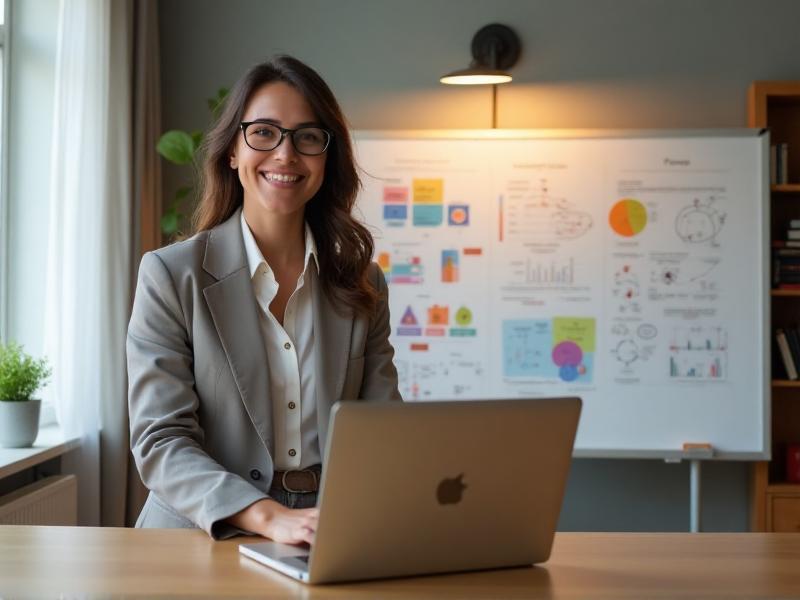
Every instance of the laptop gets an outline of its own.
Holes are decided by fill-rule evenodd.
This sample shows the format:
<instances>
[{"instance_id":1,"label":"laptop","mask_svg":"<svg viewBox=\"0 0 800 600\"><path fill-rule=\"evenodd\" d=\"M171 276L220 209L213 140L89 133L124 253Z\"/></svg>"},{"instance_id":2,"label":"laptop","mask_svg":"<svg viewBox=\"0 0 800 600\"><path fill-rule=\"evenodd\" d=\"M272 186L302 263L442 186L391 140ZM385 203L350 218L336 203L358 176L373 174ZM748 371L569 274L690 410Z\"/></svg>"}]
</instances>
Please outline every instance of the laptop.
<instances>
[{"instance_id":1,"label":"laptop","mask_svg":"<svg viewBox=\"0 0 800 600\"><path fill-rule=\"evenodd\" d=\"M520 566L544 562L549 558L568 474L581 405L578 397L402 403L343 402L333 408L320 490L318 527L313 546L302 547L268 541L238 546L241 553L298 580L312 584Z\"/></svg>"}]
</instances>

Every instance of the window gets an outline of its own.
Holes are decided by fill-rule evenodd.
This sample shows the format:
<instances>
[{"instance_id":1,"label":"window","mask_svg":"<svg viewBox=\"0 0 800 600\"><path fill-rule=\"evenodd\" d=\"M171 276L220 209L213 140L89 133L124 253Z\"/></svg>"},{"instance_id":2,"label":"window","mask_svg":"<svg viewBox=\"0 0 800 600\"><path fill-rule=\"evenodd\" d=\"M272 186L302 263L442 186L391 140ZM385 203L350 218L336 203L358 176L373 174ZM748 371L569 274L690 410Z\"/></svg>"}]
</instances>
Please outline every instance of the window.
<instances>
[{"instance_id":1,"label":"window","mask_svg":"<svg viewBox=\"0 0 800 600\"><path fill-rule=\"evenodd\" d=\"M8 7L5 0L0 0L0 340L5 341L7 337L7 242L8 217L7 190L7 115L7 87L6 82L8 54L7 49L7 24L6 12Z\"/></svg>"},{"instance_id":2,"label":"window","mask_svg":"<svg viewBox=\"0 0 800 600\"><path fill-rule=\"evenodd\" d=\"M0 216L0 320L4 340L12 339L22 345L27 353L37 357L43 356L44 322L46 291L47 249L46 236L49 228L50 148L55 90L55 72L60 2L56 0L0 0L5 6L3 54L3 101L0 142L2 201Z\"/></svg>"}]
</instances>

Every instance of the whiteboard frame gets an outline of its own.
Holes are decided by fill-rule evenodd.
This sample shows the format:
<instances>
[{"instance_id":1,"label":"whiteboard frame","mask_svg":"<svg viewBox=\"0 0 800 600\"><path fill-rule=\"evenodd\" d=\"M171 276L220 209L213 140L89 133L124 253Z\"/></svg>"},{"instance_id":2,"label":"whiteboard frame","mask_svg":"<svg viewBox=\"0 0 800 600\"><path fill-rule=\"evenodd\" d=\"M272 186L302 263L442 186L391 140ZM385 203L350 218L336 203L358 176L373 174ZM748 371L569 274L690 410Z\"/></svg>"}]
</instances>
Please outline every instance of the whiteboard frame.
<instances>
[{"instance_id":1,"label":"whiteboard frame","mask_svg":"<svg viewBox=\"0 0 800 600\"><path fill-rule=\"evenodd\" d=\"M461 140L568 139L625 139L648 138L662 139L677 138L761 138L761 162L760 166L761 194L760 228L761 238L761 293L758 297L757 310L761 316L760 327L762 366L757 375L761 378L762 402L762 450L755 452L730 452L714 451L710 457L703 456L703 460L747 461L767 461L771 459L771 397L770 262L769 233L770 222L769 149L770 138L768 128L727 128L723 129L636 129L624 130L602 129L471 129L387 130L353 130L351 134L354 140L399 140L422 139ZM681 449L669 450L629 449L617 450L584 448L574 450L573 457L578 458L634 459L657 459L673 462L698 459ZM689 442L697 442L702 440L685 440Z\"/></svg>"},{"instance_id":2,"label":"whiteboard frame","mask_svg":"<svg viewBox=\"0 0 800 600\"><path fill-rule=\"evenodd\" d=\"M436 139L475 140L498 139L504 140L525 139L606 139L652 138L721 137L758 137L769 132L764 128L727 128L723 129L623 129L619 130L609 129L435 129L415 130L411 129L385 130L352 130L353 139L384 139L391 140L414 139ZM767 151L769 146L767 141Z\"/></svg>"}]
</instances>

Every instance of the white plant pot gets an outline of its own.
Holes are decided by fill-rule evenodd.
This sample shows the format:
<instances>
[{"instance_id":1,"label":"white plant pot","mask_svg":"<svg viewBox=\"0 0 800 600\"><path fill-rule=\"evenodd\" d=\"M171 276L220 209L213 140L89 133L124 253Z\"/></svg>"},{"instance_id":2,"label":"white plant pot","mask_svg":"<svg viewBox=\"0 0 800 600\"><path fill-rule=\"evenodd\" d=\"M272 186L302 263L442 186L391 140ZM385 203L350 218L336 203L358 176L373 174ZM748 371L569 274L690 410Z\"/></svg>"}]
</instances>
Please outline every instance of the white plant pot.
<instances>
[{"instance_id":1,"label":"white plant pot","mask_svg":"<svg viewBox=\"0 0 800 600\"><path fill-rule=\"evenodd\" d=\"M38 434L41 400L30 400L26 401L0 401L0 447L13 448L20 448L31 447Z\"/></svg>"}]
</instances>

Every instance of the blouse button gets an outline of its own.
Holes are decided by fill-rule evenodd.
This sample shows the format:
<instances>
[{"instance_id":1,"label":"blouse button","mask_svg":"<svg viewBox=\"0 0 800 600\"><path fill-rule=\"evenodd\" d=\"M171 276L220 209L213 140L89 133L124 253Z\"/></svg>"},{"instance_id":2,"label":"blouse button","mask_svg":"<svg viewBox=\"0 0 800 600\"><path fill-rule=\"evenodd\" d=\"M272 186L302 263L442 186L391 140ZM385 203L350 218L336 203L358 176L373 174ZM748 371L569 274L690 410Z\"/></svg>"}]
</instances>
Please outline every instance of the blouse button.
<instances>
[{"instance_id":1,"label":"blouse button","mask_svg":"<svg viewBox=\"0 0 800 600\"><path fill-rule=\"evenodd\" d=\"M291 349L291 344L288 342L287 341L284 345L284 348L287 350Z\"/></svg>"},{"instance_id":2,"label":"blouse button","mask_svg":"<svg viewBox=\"0 0 800 600\"><path fill-rule=\"evenodd\" d=\"M259 470L257 469L253 469L250 471L250 475L251 479L255 480L259 480L261 478L261 474Z\"/></svg>"},{"instance_id":3,"label":"blouse button","mask_svg":"<svg viewBox=\"0 0 800 600\"><path fill-rule=\"evenodd\" d=\"M292 410L296 408L296 404L292 401L293 402L289 402L288 407L291 411Z\"/></svg>"},{"instance_id":4,"label":"blouse button","mask_svg":"<svg viewBox=\"0 0 800 600\"><path fill-rule=\"evenodd\" d=\"M295 449L290 449L288 452L289 456L293 457L296 456L296 452Z\"/></svg>"}]
</instances>

